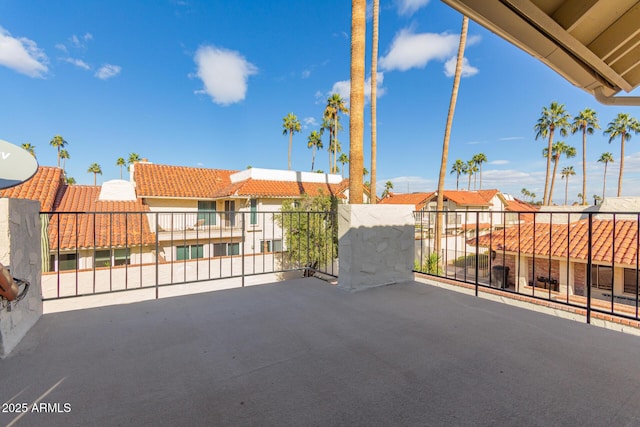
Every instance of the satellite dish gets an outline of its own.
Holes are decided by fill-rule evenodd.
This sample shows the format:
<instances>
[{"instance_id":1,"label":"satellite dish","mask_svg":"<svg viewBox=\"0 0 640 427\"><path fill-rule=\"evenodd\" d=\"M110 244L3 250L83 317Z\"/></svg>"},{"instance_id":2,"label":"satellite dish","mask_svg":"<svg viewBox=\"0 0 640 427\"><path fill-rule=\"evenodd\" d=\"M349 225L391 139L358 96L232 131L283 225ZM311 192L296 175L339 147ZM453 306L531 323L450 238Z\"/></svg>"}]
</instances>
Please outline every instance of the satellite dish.
<instances>
[{"instance_id":1,"label":"satellite dish","mask_svg":"<svg viewBox=\"0 0 640 427\"><path fill-rule=\"evenodd\" d=\"M32 178L38 170L38 163L34 156L22 148L2 140L0 140L0 189L9 188L20 184Z\"/></svg>"}]
</instances>

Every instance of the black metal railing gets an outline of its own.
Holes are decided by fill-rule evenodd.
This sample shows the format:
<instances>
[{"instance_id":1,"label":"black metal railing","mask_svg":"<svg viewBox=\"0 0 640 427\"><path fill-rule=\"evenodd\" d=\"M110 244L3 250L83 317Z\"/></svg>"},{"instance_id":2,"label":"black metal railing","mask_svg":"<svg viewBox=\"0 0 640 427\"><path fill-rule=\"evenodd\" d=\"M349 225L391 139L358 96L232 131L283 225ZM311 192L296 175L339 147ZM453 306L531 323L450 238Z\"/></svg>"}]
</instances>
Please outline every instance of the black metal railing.
<instances>
[{"instance_id":1,"label":"black metal railing","mask_svg":"<svg viewBox=\"0 0 640 427\"><path fill-rule=\"evenodd\" d=\"M158 298L158 287L215 280L234 279L235 286L245 286L245 279L252 276L284 273L303 270L307 276L316 273L337 277L337 226L335 212L273 212L251 211L147 212L42 212L42 278L43 300L48 300L149 288L155 288Z\"/></svg>"},{"instance_id":2,"label":"black metal railing","mask_svg":"<svg viewBox=\"0 0 640 427\"><path fill-rule=\"evenodd\" d=\"M499 291L524 295L585 310L587 322L591 321L591 312L639 321L640 240L638 230L640 212L587 212L579 211L545 212L466 211L456 213L456 221L450 222L451 212L415 212L416 224L416 259L413 271L474 285L477 294L479 288L493 288ZM437 228L441 229L439 248L436 241Z\"/></svg>"}]
</instances>

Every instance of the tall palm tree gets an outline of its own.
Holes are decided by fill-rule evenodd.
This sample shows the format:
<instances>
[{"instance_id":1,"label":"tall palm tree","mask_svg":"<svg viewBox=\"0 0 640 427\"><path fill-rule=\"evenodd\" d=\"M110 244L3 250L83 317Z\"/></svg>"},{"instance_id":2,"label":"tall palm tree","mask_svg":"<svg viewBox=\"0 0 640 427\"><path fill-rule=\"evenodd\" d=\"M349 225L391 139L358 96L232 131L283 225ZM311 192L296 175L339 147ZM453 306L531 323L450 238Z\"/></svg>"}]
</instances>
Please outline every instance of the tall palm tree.
<instances>
[{"instance_id":1,"label":"tall palm tree","mask_svg":"<svg viewBox=\"0 0 640 427\"><path fill-rule=\"evenodd\" d=\"M301 125L296 115L292 113L288 113L283 119L283 135L289 135L288 163L288 170L291 170L291 162L292 142L292 138L294 133L298 133L301 129Z\"/></svg>"},{"instance_id":2,"label":"tall palm tree","mask_svg":"<svg viewBox=\"0 0 640 427\"><path fill-rule=\"evenodd\" d=\"M614 161L613 154L610 152L606 152L601 155L601 156L597 161L604 164L603 186L602 199L604 199L606 190L606 185L607 167L608 163L613 163Z\"/></svg>"},{"instance_id":3,"label":"tall palm tree","mask_svg":"<svg viewBox=\"0 0 640 427\"><path fill-rule=\"evenodd\" d=\"M71 177L67 177L64 179L67 185L72 185L76 184L76 182L75 178Z\"/></svg>"},{"instance_id":4,"label":"tall palm tree","mask_svg":"<svg viewBox=\"0 0 640 427\"><path fill-rule=\"evenodd\" d=\"M567 136L569 127L569 115L564 108L564 104L559 104L556 102L552 102L549 108L544 107L541 116L534 127L536 134L535 139L548 137L548 152L552 151L553 140L555 131L558 131L563 137ZM549 205L551 197L549 190L550 167L552 158L548 156L547 159L545 183L543 199L543 205Z\"/></svg>"},{"instance_id":5,"label":"tall palm tree","mask_svg":"<svg viewBox=\"0 0 640 427\"><path fill-rule=\"evenodd\" d=\"M375 188L376 183L377 165L377 71L379 27L379 0L373 0L372 35L371 80L371 177L370 188ZM376 197L373 197L371 203L377 203Z\"/></svg>"},{"instance_id":6,"label":"tall palm tree","mask_svg":"<svg viewBox=\"0 0 640 427\"><path fill-rule=\"evenodd\" d=\"M97 174L102 174L102 171L100 165L97 163L92 163L89 167L87 171L89 173L93 173L94 175L94 187L96 184Z\"/></svg>"},{"instance_id":7,"label":"tall palm tree","mask_svg":"<svg viewBox=\"0 0 640 427\"><path fill-rule=\"evenodd\" d=\"M349 157L344 153L342 153L338 159L338 163L339 161L342 165L342 177L344 180L344 165L349 163Z\"/></svg>"},{"instance_id":8,"label":"tall palm tree","mask_svg":"<svg viewBox=\"0 0 640 427\"><path fill-rule=\"evenodd\" d=\"M450 137L457 98L462 70L468 27L468 17L463 16L460 38L450 102L444 136L437 191L436 212L437 210L436 221L435 248L436 256L439 256L440 252L442 231L441 227L442 221L442 215L444 200L445 173L446 173Z\"/></svg>"},{"instance_id":9,"label":"tall palm tree","mask_svg":"<svg viewBox=\"0 0 640 427\"><path fill-rule=\"evenodd\" d=\"M465 171L465 173L469 175L468 190L469 191L470 191L471 179L478 170L478 168L473 160L469 160L466 164Z\"/></svg>"},{"instance_id":10,"label":"tall palm tree","mask_svg":"<svg viewBox=\"0 0 640 427\"><path fill-rule=\"evenodd\" d=\"M28 152L34 157L36 157L35 152L35 146L30 143L25 143L21 144L21 148L22 148Z\"/></svg>"},{"instance_id":11,"label":"tall palm tree","mask_svg":"<svg viewBox=\"0 0 640 427\"><path fill-rule=\"evenodd\" d=\"M338 132L341 128L339 121L339 115L342 113L347 114L349 111L343 98L338 94L334 92L327 100L327 105L324 112L323 117L331 122L332 122L331 129L333 132L333 136L332 140L334 141L332 157L332 163L330 166L334 171L337 167L337 155L338 153L336 144ZM354 82L352 80L351 85L352 94L354 89L353 86ZM362 50L364 53L364 39L362 43L363 45ZM351 131L351 121L350 123L350 133ZM352 42L352 50L353 48L353 40ZM363 87L364 89L364 82Z\"/></svg>"},{"instance_id":12,"label":"tall palm tree","mask_svg":"<svg viewBox=\"0 0 640 427\"><path fill-rule=\"evenodd\" d=\"M484 163L488 161L486 155L483 153L478 153L472 157L472 161L479 167L480 183L480 189L482 189L482 163ZM474 184L474 189L475 187L475 182Z\"/></svg>"},{"instance_id":13,"label":"tall palm tree","mask_svg":"<svg viewBox=\"0 0 640 427\"><path fill-rule=\"evenodd\" d=\"M567 166L562 169L561 173L561 177L562 179L566 179L565 184L565 194L564 205L567 205L568 193L568 186L569 176L572 176L576 174L574 169L573 166Z\"/></svg>"},{"instance_id":14,"label":"tall palm tree","mask_svg":"<svg viewBox=\"0 0 640 427\"><path fill-rule=\"evenodd\" d=\"M385 184L385 188L381 196L381 198L385 198L386 197L390 194L390 190L394 188L393 184L391 181L387 181Z\"/></svg>"},{"instance_id":15,"label":"tall palm tree","mask_svg":"<svg viewBox=\"0 0 640 427\"><path fill-rule=\"evenodd\" d=\"M61 148L64 148L68 143L63 137L59 135L55 135L50 142L50 145L57 148L57 166L60 167L60 152Z\"/></svg>"},{"instance_id":16,"label":"tall palm tree","mask_svg":"<svg viewBox=\"0 0 640 427\"><path fill-rule=\"evenodd\" d=\"M338 166L333 164L337 162L336 161L335 159L338 153L342 153L341 145L339 141L338 140L334 138L331 142L329 147L328 148L328 149L330 153L330 173L336 173L338 172L337 167Z\"/></svg>"},{"instance_id":17,"label":"tall palm tree","mask_svg":"<svg viewBox=\"0 0 640 427\"><path fill-rule=\"evenodd\" d=\"M129 154L128 161L128 169L129 171L129 167L133 164L140 161L141 159L139 155L137 153L133 152Z\"/></svg>"},{"instance_id":18,"label":"tall palm tree","mask_svg":"<svg viewBox=\"0 0 640 427\"><path fill-rule=\"evenodd\" d=\"M552 175L551 185L549 193L548 202L549 206L552 202L553 194L556 175L560 157L564 154L566 158L570 158L575 157L576 153L576 149L572 147L561 141L557 141L559 142L554 143L552 147L551 157L554 164ZM547 149L545 148L543 151L543 157L549 158Z\"/></svg>"},{"instance_id":19,"label":"tall palm tree","mask_svg":"<svg viewBox=\"0 0 640 427\"><path fill-rule=\"evenodd\" d=\"M65 171L66 161L66 160L70 158L70 156L67 150L65 149L61 149L59 155L60 159L62 159L62 166L63 172Z\"/></svg>"},{"instance_id":20,"label":"tall palm tree","mask_svg":"<svg viewBox=\"0 0 640 427\"><path fill-rule=\"evenodd\" d=\"M457 159L452 166L450 173L451 174L456 174L456 190L459 190L459 178L461 174L466 173L466 165L462 160L458 159Z\"/></svg>"},{"instance_id":21,"label":"tall palm tree","mask_svg":"<svg viewBox=\"0 0 640 427\"><path fill-rule=\"evenodd\" d=\"M618 184L617 197L621 197L622 189L622 183L624 164L624 157L625 141L631 139L631 132L636 134L640 132L640 124L638 120L624 113L619 113L614 120L609 123L607 128L604 132L605 135L609 135L609 143L611 143L615 138L619 136L621 141L621 153L619 173Z\"/></svg>"},{"instance_id":22,"label":"tall palm tree","mask_svg":"<svg viewBox=\"0 0 640 427\"><path fill-rule=\"evenodd\" d=\"M364 200L363 189L363 177L362 172L364 165L363 147L364 143L364 112L365 90L365 47L366 25L366 0L352 0L351 34L350 101L351 111L349 125L349 204L362 204ZM347 107L336 104L336 112Z\"/></svg>"},{"instance_id":23,"label":"tall palm tree","mask_svg":"<svg viewBox=\"0 0 640 427\"><path fill-rule=\"evenodd\" d=\"M582 170L583 174L582 179L582 194L586 196L586 138L587 134L592 135L595 129L600 129L597 113L593 109L586 108L576 116L571 124L571 133L574 134L580 131L582 132ZM587 205L586 197L582 197L582 205Z\"/></svg>"},{"instance_id":24,"label":"tall palm tree","mask_svg":"<svg viewBox=\"0 0 640 427\"><path fill-rule=\"evenodd\" d=\"M123 167L126 166L126 162L124 158L123 157L119 157L117 160L116 165L120 167L120 178L122 181L123 177Z\"/></svg>"},{"instance_id":25,"label":"tall palm tree","mask_svg":"<svg viewBox=\"0 0 640 427\"><path fill-rule=\"evenodd\" d=\"M316 149L322 149L323 147L321 133L315 130L311 132L308 138L308 148L312 148L312 161L311 170L313 173L314 169Z\"/></svg>"}]
</instances>

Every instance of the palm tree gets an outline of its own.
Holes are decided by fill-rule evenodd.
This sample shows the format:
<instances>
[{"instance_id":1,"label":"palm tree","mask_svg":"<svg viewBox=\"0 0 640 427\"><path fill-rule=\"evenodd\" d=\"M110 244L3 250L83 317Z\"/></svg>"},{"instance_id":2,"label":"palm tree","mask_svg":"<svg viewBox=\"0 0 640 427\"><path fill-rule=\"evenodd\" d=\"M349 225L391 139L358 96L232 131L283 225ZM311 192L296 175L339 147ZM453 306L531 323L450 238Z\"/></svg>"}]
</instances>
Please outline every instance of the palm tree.
<instances>
[{"instance_id":1,"label":"palm tree","mask_svg":"<svg viewBox=\"0 0 640 427\"><path fill-rule=\"evenodd\" d=\"M348 156L344 153L340 154L340 157L338 157L338 161L342 164L342 179L344 179L344 167L345 163L349 163L349 156Z\"/></svg>"},{"instance_id":2,"label":"palm tree","mask_svg":"<svg viewBox=\"0 0 640 427\"><path fill-rule=\"evenodd\" d=\"M50 142L50 145L57 148L57 153L58 151L57 157L58 161L57 162L57 166L60 167L60 152L61 148L62 148L68 144L68 143L63 137L59 135L55 135Z\"/></svg>"},{"instance_id":3,"label":"palm tree","mask_svg":"<svg viewBox=\"0 0 640 427\"><path fill-rule=\"evenodd\" d=\"M351 34L350 101L351 111L349 125L349 204L362 204L364 200L362 171L364 166L363 148L364 144L364 112L365 90L365 47L366 25L366 0L352 0ZM347 107L336 104L336 113Z\"/></svg>"},{"instance_id":4,"label":"palm tree","mask_svg":"<svg viewBox=\"0 0 640 427\"><path fill-rule=\"evenodd\" d=\"M572 176L576 174L574 169L573 166L567 166L562 169L561 173L561 177L562 179L566 179L565 184L565 194L564 205L567 205L568 193L568 186L569 176Z\"/></svg>"},{"instance_id":5,"label":"palm tree","mask_svg":"<svg viewBox=\"0 0 640 427\"><path fill-rule=\"evenodd\" d=\"M63 149L61 149L59 154L59 158L62 159L62 166L63 172L65 171L66 161L66 160L70 158L70 156L67 150Z\"/></svg>"},{"instance_id":6,"label":"palm tree","mask_svg":"<svg viewBox=\"0 0 640 427\"><path fill-rule=\"evenodd\" d=\"M461 174L466 173L466 165L462 160L458 159L457 159L454 164L453 164L451 169L450 174L456 174L456 190L459 190L459 178Z\"/></svg>"},{"instance_id":7,"label":"palm tree","mask_svg":"<svg viewBox=\"0 0 640 427\"><path fill-rule=\"evenodd\" d=\"M288 170L291 170L291 162L292 142L292 138L294 133L300 132L301 128L301 125L296 115L292 113L288 113L283 119L283 135L289 135L288 163Z\"/></svg>"},{"instance_id":8,"label":"palm tree","mask_svg":"<svg viewBox=\"0 0 640 427\"><path fill-rule=\"evenodd\" d=\"M607 128L604 132L605 135L609 135L609 144L617 137L620 136L621 144L621 153L619 173L618 184L617 197L621 197L622 189L622 183L624 164L624 157L625 141L631 139L631 131L636 134L640 132L640 124L638 120L624 113L619 113L614 120L609 123Z\"/></svg>"},{"instance_id":9,"label":"palm tree","mask_svg":"<svg viewBox=\"0 0 640 427\"><path fill-rule=\"evenodd\" d=\"M36 157L35 152L35 146L30 143L25 143L21 144L21 148L22 148L28 152L34 157Z\"/></svg>"},{"instance_id":10,"label":"palm tree","mask_svg":"<svg viewBox=\"0 0 640 427\"><path fill-rule=\"evenodd\" d=\"M363 180L366 176L366 175L370 174L369 173L368 169L365 166L363 169Z\"/></svg>"},{"instance_id":11,"label":"palm tree","mask_svg":"<svg viewBox=\"0 0 640 427\"><path fill-rule=\"evenodd\" d=\"M472 161L479 167L480 181L480 191L482 188L482 163L487 162L487 158L485 154L483 153L478 153L472 157ZM474 189L475 187L475 182L474 184Z\"/></svg>"},{"instance_id":12,"label":"palm tree","mask_svg":"<svg viewBox=\"0 0 640 427\"><path fill-rule=\"evenodd\" d=\"M377 69L379 21L379 0L373 0L372 35L371 80L371 177L370 188L375 188L376 182L377 164ZM373 197L372 203L377 203L376 197Z\"/></svg>"},{"instance_id":13,"label":"palm tree","mask_svg":"<svg viewBox=\"0 0 640 427\"><path fill-rule=\"evenodd\" d=\"M478 170L478 168L473 160L469 160L466 164L465 167L466 165L464 172L469 175L468 190L469 192L470 190L471 178Z\"/></svg>"},{"instance_id":14,"label":"palm tree","mask_svg":"<svg viewBox=\"0 0 640 427\"><path fill-rule=\"evenodd\" d=\"M128 171L130 166L131 165L141 160L139 155L137 153L133 152L129 154L128 161Z\"/></svg>"},{"instance_id":15,"label":"palm tree","mask_svg":"<svg viewBox=\"0 0 640 427\"><path fill-rule=\"evenodd\" d=\"M463 16L459 46L457 55L456 66L448 113L443 142L441 162L439 173L437 192L436 213L435 253L439 256L440 252L442 231L441 227L442 221L442 215L444 200L445 172L446 174L449 145L451 131L459 87L462 70L465 46L467 37L468 23L468 17Z\"/></svg>"},{"instance_id":16,"label":"palm tree","mask_svg":"<svg viewBox=\"0 0 640 427\"><path fill-rule=\"evenodd\" d=\"M543 107L542 115L538 120L534 128L536 132L535 140L541 137L548 137L548 144L547 151L552 152L553 139L555 131L559 131L562 136L567 136L569 125L568 121L570 117L564 108L564 104L559 104L553 101L549 108ZM551 197L549 190L549 184L551 157L547 157L546 174L543 201L543 205L548 205Z\"/></svg>"},{"instance_id":17,"label":"palm tree","mask_svg":"<svg viewBox=\"0 0 640 427\"><path fill-rule=\"evenodd\" d=\"M606 152L601 155L601 157L596 161L603 163L604 163L603 189L602 195L602 199L604 199L606 190L606 181L607 167L608 163L613 163L614 161L613 154L610 152Z\"/></svg>"},{"instance_id":18,"label":"palm tree","mask_svg":"<svg viewBox=\"0 0 640 427\"><path fill-rule=\"evenodd\" d=\"M385 184L385 188L381 196L381 198L385 198L386 197L390 194L390 190L394 188L393 184L391 181L387 181Z\"/></svg>"},{"instance_id":19,"label":"palm tree","mask_svg":"<svg viewBox=\"0 0 640 427\"><path fill-rule=\"evenodd\" d=\"M320 132L315 130L310 133L307 142L307 148L312 148L311 161L311 171L312 173L315 166L316 158L316 149L320 150L323 146L322 145L322 136Z\"/></svg>"},{"instance_id":20,"label":"palm tree","mask_svg":"<svg viewBox=\"0 0 640 427\"><path fill-rule=\"evenodd\" d=\"M570 158L575 157L576 153L576 149L572 147L561 141L557 141L559 142L554 143L552 147L551 157L554 164L551 183L548 200L549 206L552 202L552 199L554 188L556 174L561 155L565 155L566 158ZM545 148L543 151L543 157L549 158L547 149Z\"/></svg>"},{"instance_id":21,"label":"palm tree","mask_svg":"<svg viewBox=\"0 0 640 427\"><path fill-rule=\"evenodd\" d=\"M65 181L67 185L72 185L76 184L76 182L75 178L71 177L67 177L66 176Z\"/></svg>"},{"instance_id":22,"label":"palm tree","mask_svg":"<svg viewBox=\"0 0 640 427\"><path fill-rule=\"evenodd\" d=\"M593 110L587 108L580 112L573 120L571 124L571 133L574 134L581 130L582 134L582 172L583 170L582 195L586 194L586 138L587 134L592 135L595 129L600 129L597 113ZM587 206L586 197L583 196L581 204Z\"/></svg>"},{"instance_id":23,"label":"palm tree","mask_svg":"<svg viewBox=\"0 0 640 427\"><path fill-rule=\"evenodd\" d=\"M94 175L94 187L96 184L96 180L97 174L102 174L102 171L100 165L96 163L92 163L89 167L87 171L89 173L93 173Z\"/></svg>"},{"instance_id":24,"label":"palm tree","mask_svg":"<svg viewBox=\"0 0 640 427\"><path fill-rule=\"evenodd\" d=\"M332 141L334 142L333 148L332 163L329 168L337 169L337 144L336 144L338 132L341 128L339 121L339 114L342 113L348 114L349 110L346 106L344 99L338 94L334 92L327 100L327 105L324 112L323 117L330 122L332 122L331 127L333 135ZM353 86L354 82L352 80L351 85L352 95L354 90ZM364 47L364 40L362 40L362 44ZM351 131L351 123L350 125L350 133ZM361 49L364 53L364 48ZM364 89L364 82L363 87Z\"/></svg>"},{"instance_id":25,"label":"palm tree","mask_svg":"<svg viewBox=\"0 0 640 427\"><path fill-rule=\"evenodd\" d=\"M120 167L120 178L122 181L123 177L123 168L126 164L126 162L124 158L123 157L119 157L117 160L116 165Z\"/></svg>"}]
</instances>

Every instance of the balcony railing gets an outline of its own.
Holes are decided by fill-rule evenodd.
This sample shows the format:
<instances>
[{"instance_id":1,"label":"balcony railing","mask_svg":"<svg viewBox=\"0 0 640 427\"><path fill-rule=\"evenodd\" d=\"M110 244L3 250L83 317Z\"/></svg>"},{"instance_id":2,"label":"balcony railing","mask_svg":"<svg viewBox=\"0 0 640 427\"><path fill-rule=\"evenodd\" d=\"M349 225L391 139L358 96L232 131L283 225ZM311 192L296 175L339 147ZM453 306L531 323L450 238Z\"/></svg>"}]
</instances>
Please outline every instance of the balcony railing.
<instances>
[{"instance_id":1,"label":"balcony railing","mask_svg":"<svg viewBox=\"0 0 640 427\"><path fill-rule=\"evenodd\" d=\"M301 270L333 276L337 276L337 227L335 212L229 212L203 213L185 212L42 212L43 299L47 300L165 286L223 279L237 279L242 287L247 277L272 274L272 280L285 273Z\"/></svg>"},{"instance_id":2,"label":"balcony railing","mask_svg":"<svg viewBox=\"0 0 640 427\"><path fill-rule=\"evenodd\" d=\"M448 215L443 215L439 225L433 212L416 212L416 259L414 271L475 286L476 294L479 288L492 288L496 291L523 295L586 310L588 322L592 312L639 320L640 243L638 231L639 212L491 212L488 222L481 222L480 215L486 216L487 212L464 212L462 223L448 224ZM438 226L442 230L439 246L435 240Z\"/></svg>"}]
</instances>

